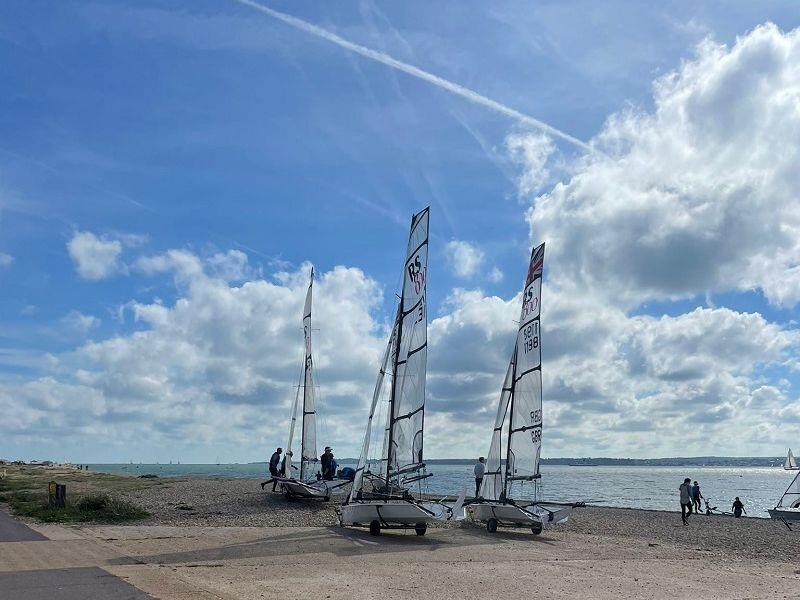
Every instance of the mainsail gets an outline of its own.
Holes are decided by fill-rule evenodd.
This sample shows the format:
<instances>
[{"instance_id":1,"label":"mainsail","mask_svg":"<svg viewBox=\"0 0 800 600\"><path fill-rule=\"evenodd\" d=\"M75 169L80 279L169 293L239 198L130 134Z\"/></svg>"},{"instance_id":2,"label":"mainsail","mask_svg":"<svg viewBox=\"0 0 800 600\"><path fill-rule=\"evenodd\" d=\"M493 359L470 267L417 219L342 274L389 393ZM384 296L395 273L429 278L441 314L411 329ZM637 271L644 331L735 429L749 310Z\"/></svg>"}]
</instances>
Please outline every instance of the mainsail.
<instances>
[{"instance_id":1,"label":"mainsail","mask_svg":"<svg viewBox=\"0 0 800 600\"><path fill-rule=\"evenodd\" d=\"M545 244L533 249L523 292L521 313L516 342L503 386L487 462L487 469L481 489L481 496L487 499L502 500L512 497L515 484L540 478L539 469L542 427L542 402L540 304L544 252ZM502 439L506 431L505 465L502 464Z\"/></svg>"},{"instance_id":2,"label":"mainsail","mask_svg":"<svg viewBox=\"0 0 800 600\"><path fill-rule=\"evenodd\" d=\"M300 384L293 407L289 438L285 454L286 466L285 477L291 477L292 446L299 402L299 394L302 389L301 451L299 480L304 480L308 478L310 469L314 468L313 464L317 462L315 392L314 386L311 335L312 295L314 272L312 267L303 313L304 347L304 361Z\"/></svg>"},{"instance_id":3,"label":"mainsail","mask_svg":"<svg viewBox=\"0 0 800 600\"><path fill-rule=\"evenodd\" d=\"M354 499L363 487L365 474L378 478L387 492L416 478L413 474L423 468L423 441L425 390L427 355L427 313L426 298L429 212L427 208L412 217L406 256L404 264L402 293L391 335L384 354L370 409L366 433L350 498ZM379 404L385 394L386 374L390 375L387 416L381 456L377 460L369 459L373 423Z\"/></svg>"},{"instance_id":4,"label":"mainsail","mask_svg":"<svg viewBox=\"0 0 800 600\"><path fill-rule=\"evenodd\" d=\"M784 469L789 470L797 469L798 467L796 460L790 448L784 463Z\"/></svg>"}]
</instances>

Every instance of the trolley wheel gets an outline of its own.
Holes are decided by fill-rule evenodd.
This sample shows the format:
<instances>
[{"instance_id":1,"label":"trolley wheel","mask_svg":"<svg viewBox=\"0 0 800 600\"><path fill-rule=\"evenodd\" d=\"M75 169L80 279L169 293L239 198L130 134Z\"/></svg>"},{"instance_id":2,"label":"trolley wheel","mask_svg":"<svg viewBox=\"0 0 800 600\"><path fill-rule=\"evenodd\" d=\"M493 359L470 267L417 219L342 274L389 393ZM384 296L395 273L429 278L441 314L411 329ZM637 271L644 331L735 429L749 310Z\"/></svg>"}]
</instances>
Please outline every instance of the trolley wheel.
<instances>
[{"instance_id":1,"label":"trolley wheel","mask_svg":"<svg viewBox=\"0 0 800 600\"><path fill-rule=\"evenodd\" d=\"M330 501L330 497L328 496L324 497L323 500L324 502L328 502Z\"/></svg>"},{"instance_id":2,"label":"trolley wheel","mask_svg":"<svg viewBox=\"0 0 800 600\"><path fill-rule=\"evenodd\" d=\"M415 531L417 536L424 536L426 533L427 529L427 525L424 523L419 523L415 525Z\"/></svg>"},{"instance_id":3,"label":"trolley wheel","mask_svg":"<svg viewBox=\"0 0 800 600\"><path fill-rule=\"evenodd\" d=\"M486 528L489 533L493 533L496 532L498 525L498 521L494 518L490 518L487 522Z\"/></svg>"},{"instance_id":4,"label":"trolley wheel","mask_svg":"<svg viewBox=\"0 0 800 600\"><path fill-rule=\"evenodd\" d=\"M381 530L381 526L379 521L377 520L373 520L370 524L369 529L370 535L376 536L380 535Z\"/></svg>"},{"instance_id":5,"label":"trolley wheel","mask_svg":"<svg viewBox=\"0 0 800 600\"><path fill-rule=\"evenodd\" d=\"M540 523L535 523L531 526L531 530L534 535L539 535L543 530L543 525Z\"/></svg>"}]
</instances>

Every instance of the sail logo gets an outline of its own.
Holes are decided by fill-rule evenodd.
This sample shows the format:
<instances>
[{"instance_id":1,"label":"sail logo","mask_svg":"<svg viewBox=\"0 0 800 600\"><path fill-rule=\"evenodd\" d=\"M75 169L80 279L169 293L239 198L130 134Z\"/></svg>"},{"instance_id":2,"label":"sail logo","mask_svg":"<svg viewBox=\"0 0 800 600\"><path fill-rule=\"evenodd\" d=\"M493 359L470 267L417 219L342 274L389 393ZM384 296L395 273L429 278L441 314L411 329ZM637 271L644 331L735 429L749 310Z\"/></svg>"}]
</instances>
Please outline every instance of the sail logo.
<instances>
[{"instance_id":1,"label":"sail logo","mask_svg":"<svg viewBox=\"0 0 800 600\"><path fill-rule=\"evenodd\" d=\"M538 295L534 294L534 286L532 285L525 290L523 300L522 313L523 319L529 315L537 311L539 307L539 299Z\"/></svg>"},{"instance_id":2,"label":"sail logo","mask_svg":"<svg viewBox=\"0 0 800 600\"><path fill-rule=\"evenodd\" d=\"M407 266L409 277L414 287L415 294L419 294L425 285L427 266L423 268L418 254L411 263Z\"/></svg>"}]
</instances>

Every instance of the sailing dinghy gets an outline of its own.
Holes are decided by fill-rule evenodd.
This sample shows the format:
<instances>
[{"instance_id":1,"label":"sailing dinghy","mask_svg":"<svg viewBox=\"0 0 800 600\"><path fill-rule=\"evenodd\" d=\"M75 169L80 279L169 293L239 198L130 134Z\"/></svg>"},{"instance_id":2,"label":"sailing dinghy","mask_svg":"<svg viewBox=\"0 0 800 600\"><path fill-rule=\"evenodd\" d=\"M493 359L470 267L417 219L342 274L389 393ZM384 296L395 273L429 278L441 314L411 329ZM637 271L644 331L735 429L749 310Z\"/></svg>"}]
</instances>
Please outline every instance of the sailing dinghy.
<instances>
[{"instance_id":1,"label":"sailing dinghy","mask_svg":"<svg viewBox=\"0 0 800 600\"><path fill-rule=\"evenodd\" d=\"M790 484L782 496L775 508L768 510L769 514L772 519L781 521L791 530L790 523L796 522L800 522L800 469L790 448L783 466L785 470L795 470L799 471Z\"/></svg>"},{"instance_id":2,"label":"sailing dinghy","mask_svg":"<svg viewBox=\"0 0 800 600\"><path fill-rule=\"evenodd\" d=\"M314 273L312 269L303 312L304 350L304 360L303 369L293 405L288 442L286 447L284 477L277 478L281 488L289 500L299 498L329 500L331 495L343 492L343 488L350 483L349 479L322 480L318 475L316 437L316 403L311 338L312 296ZM301 408L301 451L299 469L292 464L294 435L298 412ZM293 477L293 469L298 471L297 477Z\"/></svg>"},{"instance_id":3,"label":"sailing dinghy","mask_svg":"<svg viewBox=\"0 0 800 600\"><path fill-rule=\"evenodd\" d=\"M421 500L412 496L409 486L430 477L423 459L423 442L427 347L427 310L426 299L429 211L427 207L412 218L403 275L402 292L395 320L381 364L368 417L366 433L350 494L340 508L339 515L341 525L368 527L372 535L379 535L382 529L415 529L417 535L424 535L429 522L448 520L461 511L462 496L454 506ZM382 439L382 452L376 456L370 454L372 435ZM382 432L375 427L384 408L386 412L386 423Z\"/></svg>"},{"instance_id":4,"label":"sailing dinghy","mask_svg":"<svg viewBox=\"0 0 800 600\"><path fill-rule=\"evenodd\" d=\"M534 490L541 476L539 470L542 427L542 399L540 309L541 287L545 245L533 248L523 294L521 314L516 342L503 384L484 477L479 497L467 507L474 521L486 522L488 531L493 532L500 526L531 528L534 534L540 533L545 525L566 521L574 506L527 502L520 497L525 484L533 482Z\"/></svg>"}]
</instances>

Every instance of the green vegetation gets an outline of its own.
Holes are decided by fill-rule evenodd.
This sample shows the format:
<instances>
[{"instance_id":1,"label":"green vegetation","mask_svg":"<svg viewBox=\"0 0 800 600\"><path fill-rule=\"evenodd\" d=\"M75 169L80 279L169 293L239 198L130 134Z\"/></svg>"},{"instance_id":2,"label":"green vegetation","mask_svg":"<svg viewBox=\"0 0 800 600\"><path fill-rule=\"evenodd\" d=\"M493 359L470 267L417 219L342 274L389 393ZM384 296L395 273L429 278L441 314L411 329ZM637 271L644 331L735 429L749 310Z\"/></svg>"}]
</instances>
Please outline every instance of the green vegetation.
<instances>
[{"instance_id":1,"label":"green vegetation","mask_svg":"<svg viewBox=\"0 0 800 600\"><path fill-rule=\"evenodd\" d=\"M7 502L16 514L34 518L44 522L86 522L119 523L137 520L147 517L148 513L110 491L117 493L154 485L148 482L143 483L135 479L77 472L67 469L56 470L39 467L9 467L0 469L0 502ZM52 480L67 484L67 502L64 508L53 507L48 504L48 483Z\"/></svg>"}]
</instances>

